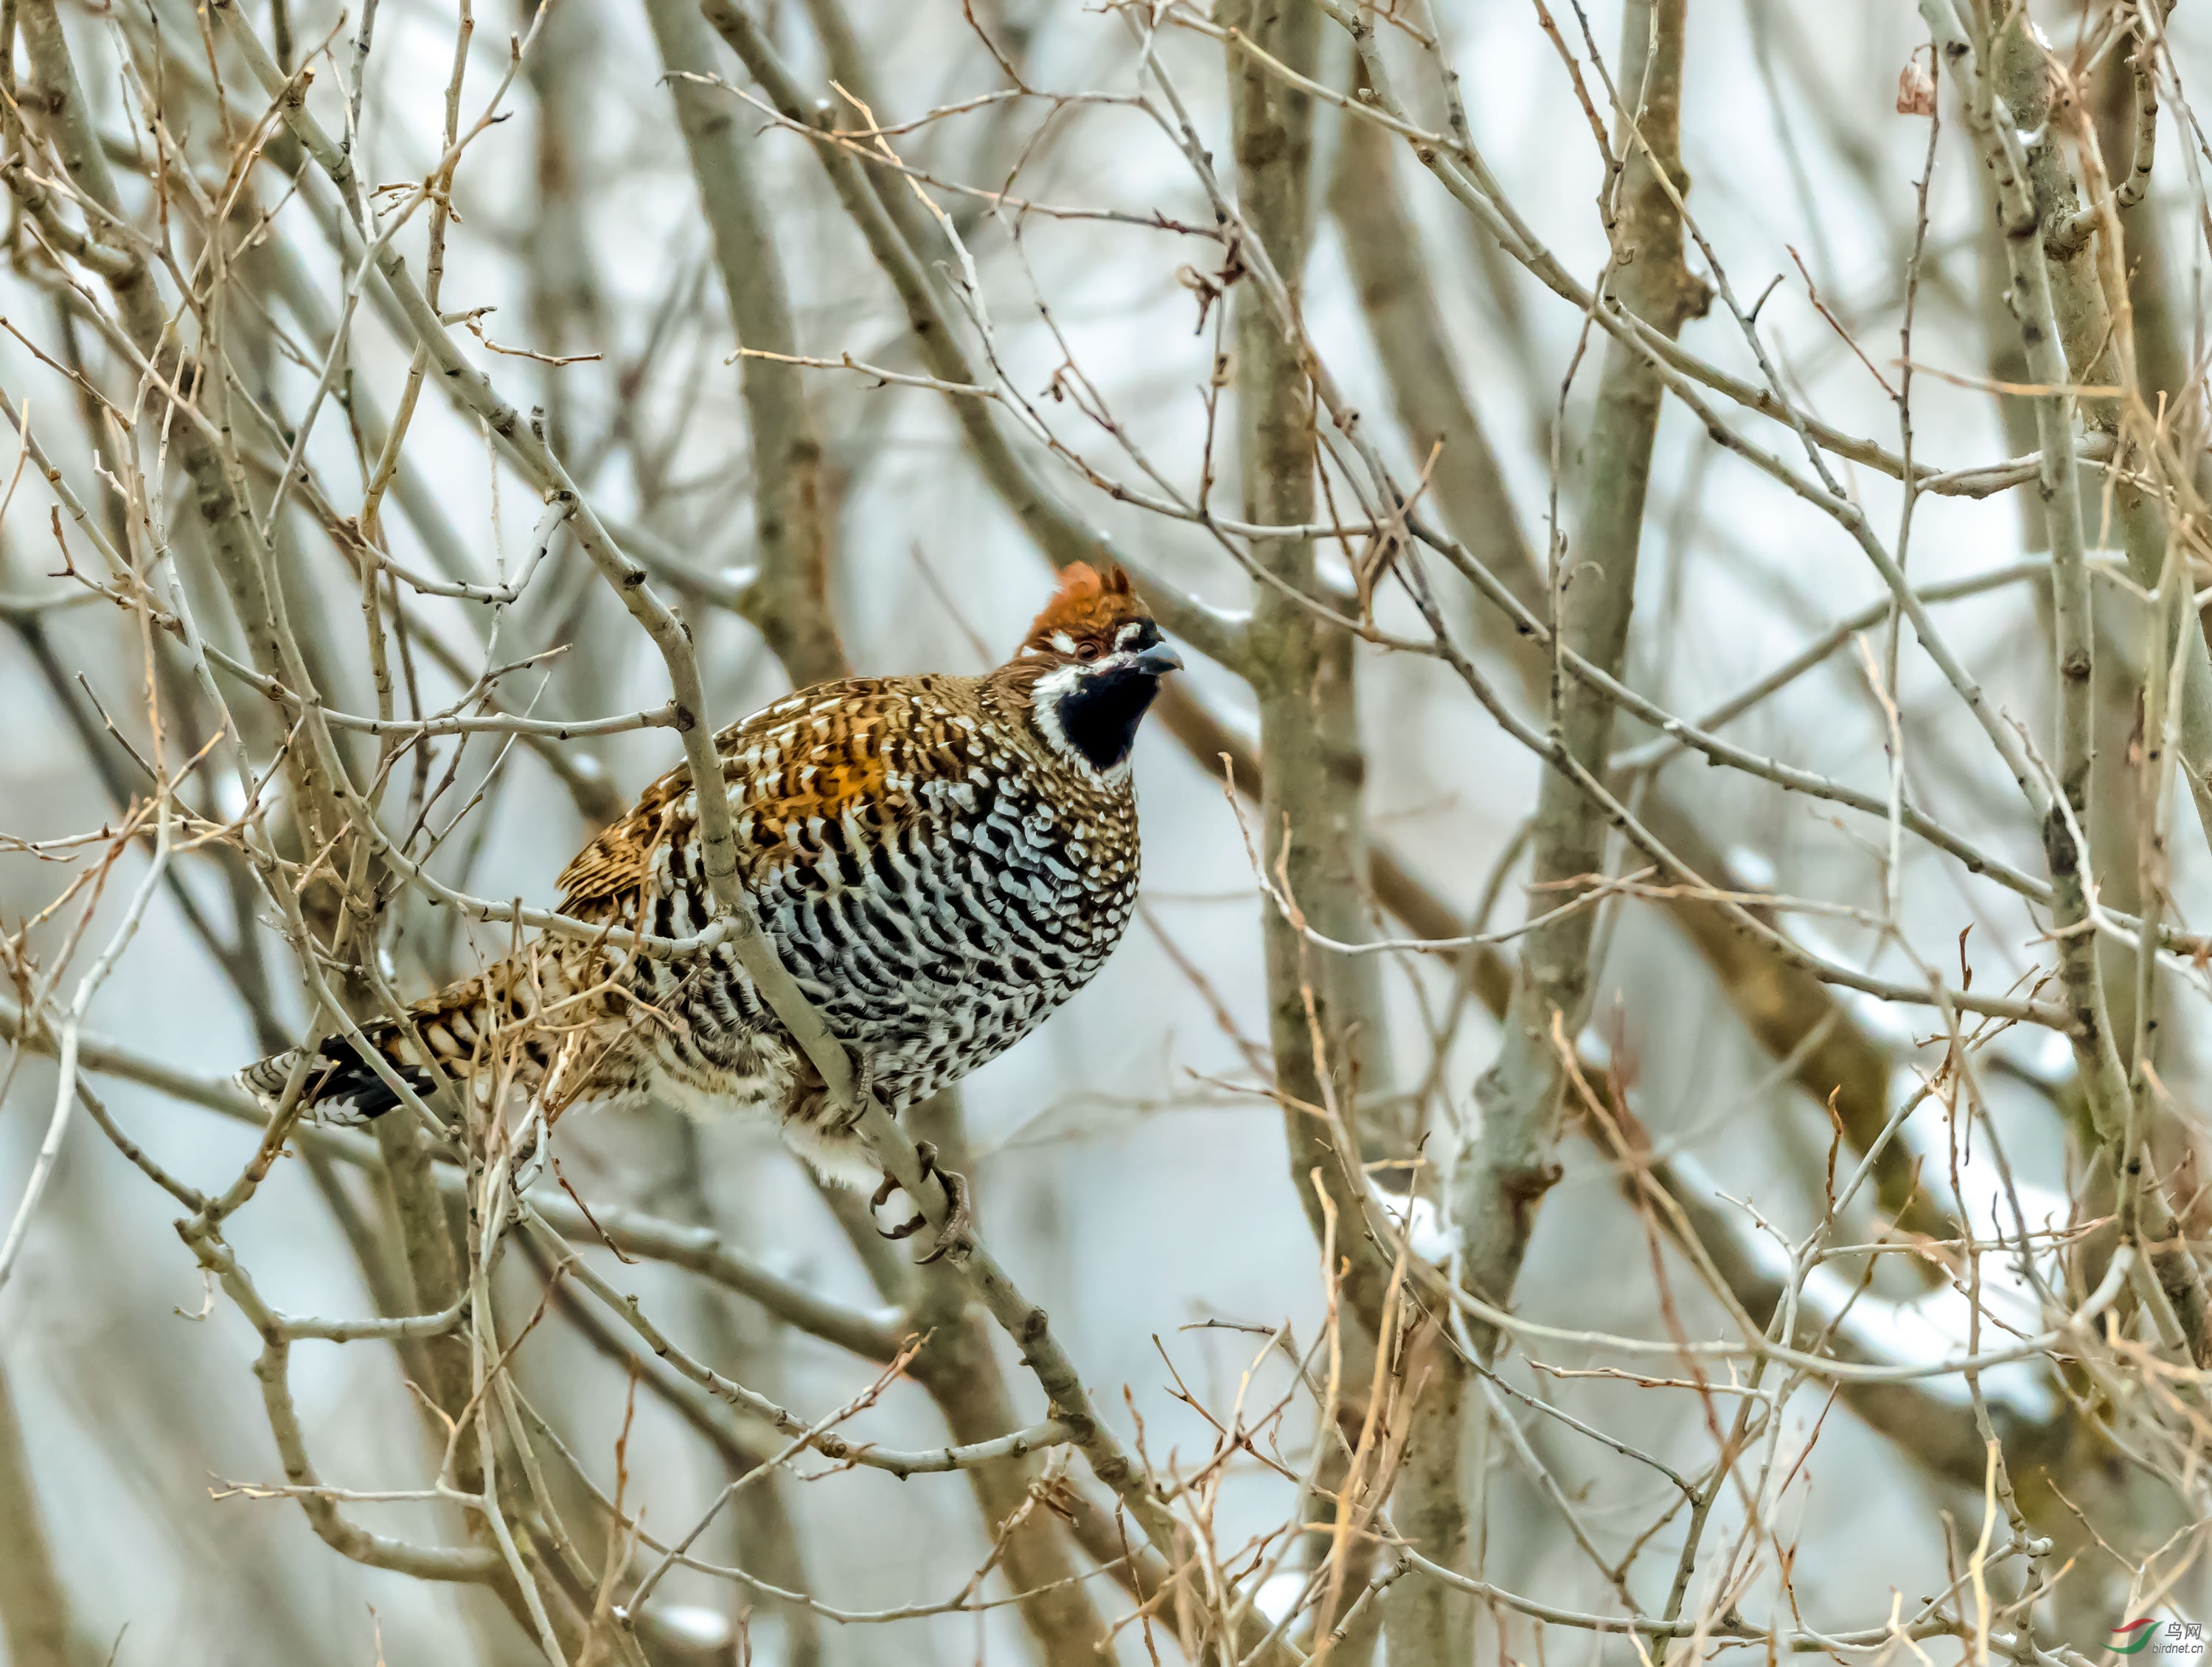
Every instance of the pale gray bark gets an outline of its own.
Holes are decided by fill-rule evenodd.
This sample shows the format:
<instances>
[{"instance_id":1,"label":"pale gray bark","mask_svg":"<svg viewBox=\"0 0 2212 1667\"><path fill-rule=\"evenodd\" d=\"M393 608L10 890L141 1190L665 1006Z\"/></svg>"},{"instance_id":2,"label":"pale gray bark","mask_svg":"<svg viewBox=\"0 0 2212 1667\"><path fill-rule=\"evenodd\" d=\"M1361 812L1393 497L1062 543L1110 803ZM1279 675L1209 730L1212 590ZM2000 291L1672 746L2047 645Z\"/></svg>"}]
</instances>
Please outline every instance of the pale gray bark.
<instances>
[{"instance_id":1,"label":"pale gray bark","mask_svg":"<svg viewBox=\"0 0 2212 1667\"><path fill-rule=\"evenodd\" d=\"M851 673L829 603L830 552L823 498L822 451L797 366L749 356L739 364L754 477L756 554L760 576L751 587L749 612L798 686ZM713 36L691 0L645 0L692 167L738 346L789 357L799 352L781 251L770 230L755 181L757 142L745 133L740 109L728 96L689 78L714 70Z\"/></svg>"},{"instance_id":2,"label":"pale gray bark","mask_svg":"<svg viewBox=\"0 0 2212 1667\"><path fill-rule=\"evenodd\" d=\"M1478 1086L1479 1126L1452 1181L1452 1215L1463 1243L1462 1274L1468 1289L1495 1303L1509 1300L1540 1203L1559 1174L1553 1159L1565 1085L1559 1049L1577 1043L1589 998L1593 915L1589 910L1532 930L1522 949L1498 1057ZM1565 645L1617 676L1626 649L1651 453L1664 386L1647 356L1613 340L1606 347L1584 469L1588 491L1575 539L1555 578L1558 629ZM1626 307L1669 339L1704 303L1703 288L1683 267L1681 222L1650 159L1679 170L1681 81L1686 13L1681 0L1636 1L1625 12L1619 76L1623 88L1641 90L1633 105L1648 152L1636 144L1625 121L1616 124L1615 148L1628 158L1619 200L1615 264L1608 280ZM1547 913L1573 895L1574 883L1603 873L1607 828L1598 807L1559 771L1542 776L1532 850L1534 883L1564 889L1539 892L1532 911ZM1599 770L1611 751L1613 709L1580 684L1553 674L1551 725L1570 755Z\"/></svg>"},{"instance_id":3,"label":"pale gray bark","mask_svg":"<svg viewBox=\"0 0 2212 1667\"><path fill-rule=\"evenodd\" d=\"M2024 112L2003 100L2008 76L2041 86L2042 58L2004 21L1987 22L1970 42L1953 19L1931 23L1964 84L1963 102L1984 162L1993 176L2012 277L2009 295L2030 376L2043 389L2033 400L2045 466L2039 484L2052 555L2054 635L2060 700L2054 770L2060 799L2044 817L2043 840L2055 891L2061 975L2075 1016L2070 1040L2096 1131L2123 1176L2119 1205L2125 1230L2136 1209L2166 1297L2199 1360L2212 1349L2203 1275L2185 1246L2172 1244L2171 1212L2160 1189L2143 1187L2142 1122L2149 1110L2137 1105L2112 1028L2096 943L2079 926L2088 918L2092 855L2081 847L2094 748L2095 636L2083 538L2080 473L2073 461L2074 406L2066 342L2090 365L2118 363L2108 326L2101 338L2087 333L2085 315L2105 316L2096 276L2046 259L2054 216L2064 214L2069 191L2037 161L2047 145L2025 146L2014 124ZM2191 657L2179 717L2184 767L2192 777L2189 685L2201 661L2207 698L2212 698L2212 669L2201 632L2191 631L2182 646ZM2154 585L2167 563L2161 535L2149 580ZM2008 70L2008 52L2032 58L2031 72Z\"/></svg>"}]
</instances>

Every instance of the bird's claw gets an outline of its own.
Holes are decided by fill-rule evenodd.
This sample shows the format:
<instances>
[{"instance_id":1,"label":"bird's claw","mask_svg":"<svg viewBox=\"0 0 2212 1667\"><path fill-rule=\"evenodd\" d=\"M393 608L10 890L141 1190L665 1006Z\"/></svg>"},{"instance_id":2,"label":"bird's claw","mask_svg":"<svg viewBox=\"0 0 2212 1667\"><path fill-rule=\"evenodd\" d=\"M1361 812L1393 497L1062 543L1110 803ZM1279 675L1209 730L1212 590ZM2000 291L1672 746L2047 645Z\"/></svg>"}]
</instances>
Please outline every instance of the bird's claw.
<instances>
[{"instance_id":1,"label":"bird's claw","mask_svg":"<svg viewBox=\"0 0 2212 1667\"><path fill-rule=\"evenodd\" d=\"M945 1193L948 1208L946 1215L938 1230L935 1245L928 1254L921 1258L918 1265L927 1266L945 1260L957 1267L966 1262L975 1249L969 1186L963 1175L936 1166L933 1152L926 1169L936 1174Z\"/></svg>"},{"instance_id":2,"label":"bird's claw","mask_svg":"<svg viewBox=\"0 0 2212 1667\"><path fill-rule=\"evenodd\" d=\"M872 1214L887 1203L900 1189L896 1178L886 1173L878 1187L870 1198L869 1208ZM926 1218L917 1217L898 1227L890 1229L878 1228L880 1236L890 1239L901 1239L910 1236L926 1224Z\"/></svg>"},{"instance_id":3,"label":"bird's claw","mask_svg":"<svg viewBox=\"0 0 2212 1667\"><path fill-rule=\"evenodd\" d=\"M934 1145L922 1141L915 1146L924 1178L935 1175L945 1192L949 1211L938 1231L936 1245L917 1265L928 1265L945 1259L957 1264L965 1261L974 1247L968 1183L961 1174L939 1167ZM895 1227L878 1230L885 1239L903 1240L928 1226L926 1215L919 1214ZM870 1201L871 1211L881 1208L900 1188L896 1180L887 1175Z\"/></svg>"},{"instance_id":4,"label":"bird's claw","mask_svg":"<svg viewBox=\"0 0 2212 1667\"><path fill-rule=\"evenodd\" d=\"M872 1056L863 1049L855 1051L853 1056L854 1074L853 1090L848 1105L836 1113L829 1126L829 1133L836 1134L851 1129L860 1121L874 1092L875 1071Z\"/></svg>"}]
</instances>

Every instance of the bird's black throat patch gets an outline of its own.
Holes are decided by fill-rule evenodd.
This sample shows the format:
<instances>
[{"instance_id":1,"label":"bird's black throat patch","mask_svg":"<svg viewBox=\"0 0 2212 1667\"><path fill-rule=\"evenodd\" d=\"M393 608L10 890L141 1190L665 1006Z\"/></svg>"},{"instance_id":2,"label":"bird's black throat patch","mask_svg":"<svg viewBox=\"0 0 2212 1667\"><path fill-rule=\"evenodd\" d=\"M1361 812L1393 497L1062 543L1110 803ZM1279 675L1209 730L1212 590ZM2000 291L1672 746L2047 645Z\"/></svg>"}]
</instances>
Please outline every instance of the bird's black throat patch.
<instances>
[{"instance_id":1,"label":"bird's black throat patch","mask_svg":"<svg viewBox=\"0 0 2212 1667\"><path fill-rule=\"evenodd\" d=\"M1131 666L1114 666L1084 678L1059 701L1057 714L1064 736L1095 767L1103 771L1115 768L1128 757L1139 722L1158 693L1159 678L1156 672Z\"/></svg>"}]
</instances>

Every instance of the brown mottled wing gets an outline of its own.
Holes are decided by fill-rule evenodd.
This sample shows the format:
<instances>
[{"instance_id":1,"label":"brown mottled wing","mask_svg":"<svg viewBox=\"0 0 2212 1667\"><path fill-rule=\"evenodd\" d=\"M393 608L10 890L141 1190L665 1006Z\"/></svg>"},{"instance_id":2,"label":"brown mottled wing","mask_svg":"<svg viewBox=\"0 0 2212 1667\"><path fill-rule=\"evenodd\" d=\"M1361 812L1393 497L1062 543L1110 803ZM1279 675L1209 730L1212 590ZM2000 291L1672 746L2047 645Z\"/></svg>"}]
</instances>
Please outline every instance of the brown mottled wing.
<instances>
[{"instance_id":1,"label":"brown mottled wing","mask_svg":"<svg viewBox=\"0 0 2212 1667\"><path fill-rule=\"evenodd\" d=\"M847 680L805 691L744 721L721 747L738 835L740 873L768 917L799 887L815 893L878 884L866 865L871 849L892 846L910 829L926 840L945 834L945 821L956 815L980 755L975 684L955 677Z\"/></svg>"},{"instance_id":2,"label":"brown mottled wing","mask_svg":"<svg viewBox=\"0 0 2212 1667\"><path fill-rule=\"evenodd\" d=\"M815 830L857 812L877 836L888 837L924 809L927 785L955 780L971 765L966 680L933 677L848 680L817 685L781 700L722 732L716 739L737 824L740 870L750 891L775 884L793 863L813 865L823 856ZM688 768L679 767L650 787L632 812L602 832L560 876L565 911L588 919L635 919L636 900L659 851L688 845L695 820Z\"/></svg>"},{"instance_id":3,"label":"brown mottled wing","mask_svg":"<svg viewBox=\"0 0 2212 1667\"><path fill-rule=\"evenodd\" d=\"M563 913L585 920L635 919L637 896L651 867L655 849L666 837L669 806L689 789L689 772L679 769L655 782L627 814L602 830L568 866L559 877Z\"/></svg>"}]
</instances>

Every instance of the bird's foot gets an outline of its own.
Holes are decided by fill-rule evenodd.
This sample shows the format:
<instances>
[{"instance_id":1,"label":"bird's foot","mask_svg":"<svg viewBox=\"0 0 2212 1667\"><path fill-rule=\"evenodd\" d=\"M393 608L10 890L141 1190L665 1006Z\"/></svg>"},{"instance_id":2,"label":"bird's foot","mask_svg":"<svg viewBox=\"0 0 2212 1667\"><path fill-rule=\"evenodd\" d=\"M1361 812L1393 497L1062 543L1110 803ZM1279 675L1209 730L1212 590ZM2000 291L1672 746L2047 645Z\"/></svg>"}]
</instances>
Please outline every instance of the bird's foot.
<instances>
[{"instance_id":1,"label":"bird's foot","mask_svg":"<svg viewBox=\"0 0 2212 1667\"><path fill-rule=\"evenodd\" d=\"M879 1210L902 1189L894 1177L886 1173L868 1202L871 1214ZM926 1218L917 1216L899 1227L890 1229L878 1228L879 1235L886 1238L901 1239L910 1236L926 1224Z\"/></svg>"},{"instance_id":2,"label":"bird's foot","mask_svg":"<svg viewBox=\"0 0 2212 1667\"><path fill-rule=\"evenodd\" d=\"M963 1176L939 1166L933 1144L922 1141L915 1146L925 1178L935 1175L945 1193L949 1212L938 1230L935 1246L918 1264L926 1266L944 1259L957 1264L965 1262L974 1247L969 1186ZM884 1238L898 1241L910 1237L928 1225L926 1216L919 1213L896 1227L878 1229ZM887 1175L870 1202L872 1212L887 1203L901 1189L896 1181Z\"/></svg>"},{"instance_id":3,"label":"bird's foot","mask_svg":"<svg viewBox=\"0 0 2212 1667\"><path fill-rule=\"evenodd\" d=\"M842 1107L832 1104L830 1116L825 1124L825 1131L835 1135L849 1130L860 1122L874 1092L875 1070L872 1056L863 1049L855 1051L852 1056L854 1075L853 1092L849 1104Z\"/></svg>"},{"instance_id":4,"label":"bird's foot","mask_svg":"<svg viewBox=\"0 0 2212 1667\"><path fill-rule=\"evenodd\" d=\"M935 1244L930 1252L920 1259L920 1265L929 1265L943 1260L958 1266L965 1263L974 1250L973 1219L969 1201L969 1188L963 1175L935 1165L933 1151L926 1149L926 1171L936 1175L945 1192L948 1213L938 1229Z\"/></svg>"}]
</instances>

